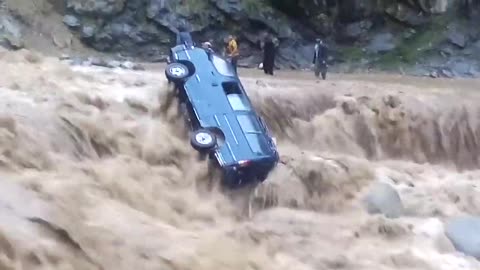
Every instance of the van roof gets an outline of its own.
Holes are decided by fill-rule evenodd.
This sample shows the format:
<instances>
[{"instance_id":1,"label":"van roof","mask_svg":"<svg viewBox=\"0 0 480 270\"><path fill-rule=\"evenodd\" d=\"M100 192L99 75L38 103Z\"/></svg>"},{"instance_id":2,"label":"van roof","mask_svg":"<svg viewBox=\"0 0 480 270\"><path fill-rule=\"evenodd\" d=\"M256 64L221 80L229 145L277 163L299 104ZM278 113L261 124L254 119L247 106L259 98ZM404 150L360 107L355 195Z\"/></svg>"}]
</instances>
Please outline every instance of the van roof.
<instances>
[{"instance_id":1,"label":"van roof","mask_svg":"<svg viewBox=\"0 0 480 270\"><path fill-rule=\"evenodd\" d=\"M267 135L263 129L262 124L231 65L221 57L215 54L210 54L200 48L187 49L182 45L173 48L172 52L177 62L189 61L194 65L195 74L187 79L184 85L185 91L199 120L202 127L212 127L220 129L225 137L225 142L217 151L216 155L220 162L227 165L233 164L243 160L252 160L266 157L272 155L273 151L270 146Z\"/></svg>"}]
</instances>

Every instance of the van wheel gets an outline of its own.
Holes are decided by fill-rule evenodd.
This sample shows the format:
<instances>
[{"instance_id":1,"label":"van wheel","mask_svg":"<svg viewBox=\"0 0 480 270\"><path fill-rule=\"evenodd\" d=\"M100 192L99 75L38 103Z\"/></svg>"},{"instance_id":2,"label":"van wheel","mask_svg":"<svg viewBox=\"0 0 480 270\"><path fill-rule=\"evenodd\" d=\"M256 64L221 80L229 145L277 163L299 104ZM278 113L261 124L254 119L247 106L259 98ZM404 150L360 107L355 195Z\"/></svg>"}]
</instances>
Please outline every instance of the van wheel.
<instances>
[{"instance_id":1,"label":"van wheel","mask_svg":"<svg viewBox=\"0 0 480 270\"><path fill-rule=\"evenodd\" d=\"M191 134L191 139L190 139L192 147L196 150L201 152L205 152L210 150L216 146L217 142L217 140L215 134L209 130L205 129L198 129Z\"/></svg>"},{"instance_id":2,"label":"van wheel","mask_svg":"<svg viewBox=\"0 0 480 270\"><path fill-rule=\"evenodd\" d=\"M168 81L178 82L183 80L187 78L189 76L189 72L188 67L184 65L179 63L170 63L172 64L168 64L165 70L165 74L166 76Z\"/></svg>"}]
</instances>

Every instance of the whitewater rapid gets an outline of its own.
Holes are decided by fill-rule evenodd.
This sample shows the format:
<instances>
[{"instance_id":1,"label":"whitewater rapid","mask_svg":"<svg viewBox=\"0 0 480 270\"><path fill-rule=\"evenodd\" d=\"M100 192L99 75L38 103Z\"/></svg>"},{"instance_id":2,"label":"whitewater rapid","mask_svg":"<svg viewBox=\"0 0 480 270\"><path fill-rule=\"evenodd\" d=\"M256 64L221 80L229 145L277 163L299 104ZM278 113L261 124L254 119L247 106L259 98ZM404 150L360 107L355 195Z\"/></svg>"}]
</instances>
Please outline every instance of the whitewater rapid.
<instances>
[{"instance_id":1,"label":"whitewater rapid","mask_svg":"<svg viewBox=\"0 0 480 270\"><path fill-rule=\"evenodd\" d=\"M206 164L198 161L186 140L173 109L165 114L158 110L167 89L161 68L142 71L88 67L71 67L66 63L23 50L16 52L0 51L2 70L0 77L0 265L2 269L204 269L366 269L480 269L480 262L456 252L444 232L444 220L463 214L480 214L479 189L474 185L479 176L479 94L462 83L449 87L422 82L405 84L401 79L365 80L361 78L334 76L330 80L317 82L307 74L281 73L276 77L263 77L254 71L241 71L242 80L256 107L266 120L278 140L282 161L266 182L253 193L236 197L249 200L254 209L250 219L231 194L205 189L207 178ZM378 182L389 183L398 191L404 207L401 217L393 219L367 213L363 200L373 184Z\"/></svg>"}]
</instances>

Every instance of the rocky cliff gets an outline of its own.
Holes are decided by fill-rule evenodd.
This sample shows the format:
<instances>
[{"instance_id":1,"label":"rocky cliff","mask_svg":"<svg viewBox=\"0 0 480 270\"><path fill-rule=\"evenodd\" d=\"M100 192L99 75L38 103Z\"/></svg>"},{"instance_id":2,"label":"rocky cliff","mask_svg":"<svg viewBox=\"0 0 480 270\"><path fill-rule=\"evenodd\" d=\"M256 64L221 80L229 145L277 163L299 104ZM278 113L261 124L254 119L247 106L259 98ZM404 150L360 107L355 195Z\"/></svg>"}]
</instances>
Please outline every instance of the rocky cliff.
<instances>
[{"instance_id":1,"label":"rocky cliff","mask_svg":"<svg viewBox=\"0 0 480 270\"><path fill-rule=\"evenodd\" d=\"M169 46L173 44L174 34L179 23L187 24L197 42L212 39L218 50L222 50L224 38L231 33L239 38L242 59L239 64L246 66L255 66L261 61L259 43L260 34L267 31L275 34L281 42L278 55L278 66L286 68L304 68L309 66L315 37L321 36L326 39L332 50L332 67L341 68L345 71L375 69L402 71L435 76L475 76L480 75L477 56L480 51L480 31L477 25L479 18L476 0L294 0L66 0L48 0L63 17L63 22L83 43L100 51L120 53L126 56L132 56L151 61L162 61ZM13 41L18 43L17 35L13 35ZM0 36L5 27L0 27Z\"/></svg>"}]
</instances>

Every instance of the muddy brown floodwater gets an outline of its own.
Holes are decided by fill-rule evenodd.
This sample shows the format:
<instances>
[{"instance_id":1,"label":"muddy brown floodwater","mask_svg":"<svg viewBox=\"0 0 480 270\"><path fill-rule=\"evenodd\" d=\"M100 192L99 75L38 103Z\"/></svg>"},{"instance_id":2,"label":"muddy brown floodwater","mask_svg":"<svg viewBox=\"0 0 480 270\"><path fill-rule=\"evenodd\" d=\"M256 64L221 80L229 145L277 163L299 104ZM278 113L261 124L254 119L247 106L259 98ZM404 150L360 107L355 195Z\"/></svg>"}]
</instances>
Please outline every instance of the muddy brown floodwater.
<instances>
[{"instance_id":1,"label":"muddy brown floodwater","mask_svg":"<svg viewBox=\"0 0 480 270\"><path fill-rule=\"evenodd\" d=\"M132 71L86 67L71 67L54 59L45 58L28 51L8 52L0 51L0 100L0 269L229 269L349 269L353 270L390 269L480 269L480 262L455 251L443 231L443 222L449 217L480 212L479 190L474 185L479 176L480 94L475 88L476 81L439 81L414 78L364 75L353 76L333 75L330 80L317 82L307 73L279 73L276 77L265 77L255 70L241 70L242 80L259 112L265 117L278 142L283 161L265 183L252 194L253 215L249 218L232 198L216 189L209 191L202 188L206 180L206 164L198 162L171 112L162 115L158 109L166 88L163 70ZM373 183L386 182L394 186L403 201L404 211L401 217L393 219L368 214L362 200Z\"/></svg>"}]
</instances>

